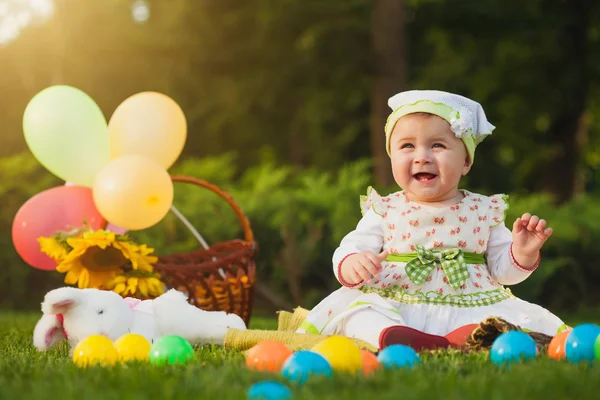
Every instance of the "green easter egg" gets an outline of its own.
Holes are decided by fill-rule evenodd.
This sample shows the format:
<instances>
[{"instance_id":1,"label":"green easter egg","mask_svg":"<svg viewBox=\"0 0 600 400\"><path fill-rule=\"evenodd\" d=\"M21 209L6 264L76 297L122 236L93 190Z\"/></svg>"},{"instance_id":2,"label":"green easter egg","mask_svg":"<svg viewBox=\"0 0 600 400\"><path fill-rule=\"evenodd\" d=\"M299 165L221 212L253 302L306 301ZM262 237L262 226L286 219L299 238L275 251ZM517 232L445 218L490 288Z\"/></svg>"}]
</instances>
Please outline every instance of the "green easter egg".
<instances>
[{"instance_id":1,"label":"green easter egg","mask_svg":"<svg viewBox=\"0 0 600 400\"><path fill-rule=\"evenodd\" d=\"M189 342L181 337L172 335L162 337L155 342L153 344L150 350L149 359L150 362L156 365L162 365L166 364L170 365L179 364L184 364L195 357L193 348Z\"/></svg>"}]
</instances>

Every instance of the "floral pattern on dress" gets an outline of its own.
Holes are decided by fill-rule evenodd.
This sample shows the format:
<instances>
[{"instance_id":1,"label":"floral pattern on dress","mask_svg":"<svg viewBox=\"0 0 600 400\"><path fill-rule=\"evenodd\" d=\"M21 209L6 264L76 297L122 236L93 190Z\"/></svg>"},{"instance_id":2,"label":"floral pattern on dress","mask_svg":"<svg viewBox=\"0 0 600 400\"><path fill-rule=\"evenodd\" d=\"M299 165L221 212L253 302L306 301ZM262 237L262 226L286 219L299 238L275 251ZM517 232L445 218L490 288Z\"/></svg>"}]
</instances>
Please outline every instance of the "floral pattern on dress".
<instances>
[{"instance_id":1,"label":"floral pattern on dress","mask_svg":"<svg viewBox=\"0 0 600 400\"><path fill-rule=\"evenodd\" d=\"M403 191L381 197L374 189L370 188L367 195L361 199L361 210L365 213L371 208L382 217L382 226L384 234L384 249L396 254L415 253L414 244L419 244L432 251L439 251L455 248L459 248L466 252L485 255L491 229L503 221L507 207L507 196L500 194L485 196L462 190L465 196L458 204L444 207L429 206L410 201ZM422 285L415 285L406 274L404 262L384 262L381 276L367 287L385 289L395 286L407 292L435 292L439 294L458 295L481 293L504 288L491 277L486 264L466 264L470 274L467 282L457 289L452 288L441 267L436 268Z\"/></svg>"}]
</instances>

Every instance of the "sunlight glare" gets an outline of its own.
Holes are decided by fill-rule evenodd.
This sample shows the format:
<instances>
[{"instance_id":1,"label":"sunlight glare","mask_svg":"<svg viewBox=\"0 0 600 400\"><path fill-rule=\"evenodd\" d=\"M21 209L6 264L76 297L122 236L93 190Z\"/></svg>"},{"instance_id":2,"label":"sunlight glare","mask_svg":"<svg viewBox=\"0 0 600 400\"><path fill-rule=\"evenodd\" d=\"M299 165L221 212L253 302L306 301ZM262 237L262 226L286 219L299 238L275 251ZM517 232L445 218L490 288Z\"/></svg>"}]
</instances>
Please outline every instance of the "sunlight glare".
<instances>
[{"instance_id":1,"label":"sunlight glare","mask_svg":"<svg viewBox=\"0 0 600 400\"><path fill-rule=\"evenodd\" d=\"M0 45L6 44L17 38L22 30L34 22L42 22L51 17L54 11L54 0L0 0Z\"/></svg>"}]
</instances>

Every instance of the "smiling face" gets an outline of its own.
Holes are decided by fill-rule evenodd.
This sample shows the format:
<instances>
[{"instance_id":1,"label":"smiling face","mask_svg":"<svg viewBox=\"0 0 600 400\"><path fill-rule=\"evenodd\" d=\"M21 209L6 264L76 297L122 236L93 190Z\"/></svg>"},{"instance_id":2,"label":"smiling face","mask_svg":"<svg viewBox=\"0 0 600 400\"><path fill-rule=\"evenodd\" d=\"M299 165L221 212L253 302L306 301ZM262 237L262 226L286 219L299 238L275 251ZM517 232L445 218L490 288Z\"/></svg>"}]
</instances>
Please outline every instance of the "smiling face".
<instances>
[{"instance_id":1,"label":"smiling face","mask_svg":"<svg viewBox=\"0 0 600 400\"><path fill-rule=\"evenodd\" d=\"M418 113L404 116L396 124L392 132L390 144L392 170L395 181L404 191L407 197L413 201L425 203L450 203L461 198L462 195L458 193L458 187L461 177L470 171L470 163L465 145L460 138L456 137L445 120L432 114Z\"/></svg>"}]
</instances>

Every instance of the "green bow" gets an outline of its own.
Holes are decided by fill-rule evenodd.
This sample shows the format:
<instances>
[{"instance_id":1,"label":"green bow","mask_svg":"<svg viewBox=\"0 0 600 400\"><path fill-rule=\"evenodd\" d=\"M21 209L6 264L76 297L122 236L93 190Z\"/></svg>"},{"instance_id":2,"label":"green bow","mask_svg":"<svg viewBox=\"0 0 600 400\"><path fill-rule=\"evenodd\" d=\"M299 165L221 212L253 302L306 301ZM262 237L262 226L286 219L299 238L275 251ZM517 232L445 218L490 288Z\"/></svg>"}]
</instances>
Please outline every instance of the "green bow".
<instances>
[{"instance_id":1,"label":"green bow","mask_svg":"<svg viewBox=\"0 0 600 400\"><path fill-rule=\"evenodd\" d=\"M416 284L423 284L437 266L441 266L448 280L448 282L454 289L458 289L467 281L469 274L463 255L463 251L458 248L450 249L439 252L429 250L420 245L416 245L417 256L407 263L405 269L410 280Z\"/></svg>"}]
</instances>

